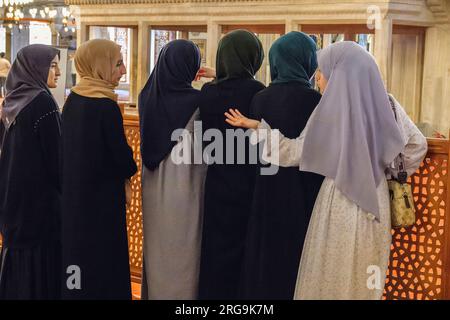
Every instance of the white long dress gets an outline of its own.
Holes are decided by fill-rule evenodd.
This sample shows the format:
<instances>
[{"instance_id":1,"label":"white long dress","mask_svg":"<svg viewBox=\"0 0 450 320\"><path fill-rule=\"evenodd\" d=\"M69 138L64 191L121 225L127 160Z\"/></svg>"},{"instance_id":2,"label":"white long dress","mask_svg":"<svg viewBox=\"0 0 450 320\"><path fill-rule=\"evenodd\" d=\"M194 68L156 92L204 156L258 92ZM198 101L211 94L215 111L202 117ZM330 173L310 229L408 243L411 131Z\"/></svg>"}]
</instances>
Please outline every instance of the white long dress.
<instances>
[{"instance_id":1,"label":"white long dress","mask_svg":"<svg viewBox=\"0 0 450 320\"><path fill-rule=\"evenodd\" d=\"M143 249L144 257L144 263L142 285L142 299L157 300L193 300L197 298L203 216L203 205L204 183L207 169L206 165L184 164L175 164L169 154L166 159L160 163L159 168L154 171L143 168L143 219L144 241ZM193 141L194 129L194 122L200 118L198 110L192 117L178 143L174 148L179 148L183 141Z\"/></svg>"},{"instance_id":2,"label":"white long dress","mask_svg":"<svg viewBox=\"0 0 450 320\"><path fill-rule=\"evenodd\" d=\"M350 200L337 189L333 180L326 177L323 183L314 207L302 254L294 299L357 300L382 299L385 280L389 259L391 240L391 224L389 194L386 179L383 179L377 189L380 212L380 221L375 220L374 215L363 210ZM412 175L416 171L427 152L427 145L426 140L408 116L401 106L397 104L398 122L407 143L404 151L405 165L408 173ZM269 158L278 151L278 161L280 166L299 166L301 161L305 130L298 139L286 139L280 132L277 150L273 149L269 139L264 144L266 155L265 160L273 163L274 159ZM271 130L270 126L263 121L257 129ZM394 168L387 168L387 171L396 174Z\"/></svg>"}]
</instances>

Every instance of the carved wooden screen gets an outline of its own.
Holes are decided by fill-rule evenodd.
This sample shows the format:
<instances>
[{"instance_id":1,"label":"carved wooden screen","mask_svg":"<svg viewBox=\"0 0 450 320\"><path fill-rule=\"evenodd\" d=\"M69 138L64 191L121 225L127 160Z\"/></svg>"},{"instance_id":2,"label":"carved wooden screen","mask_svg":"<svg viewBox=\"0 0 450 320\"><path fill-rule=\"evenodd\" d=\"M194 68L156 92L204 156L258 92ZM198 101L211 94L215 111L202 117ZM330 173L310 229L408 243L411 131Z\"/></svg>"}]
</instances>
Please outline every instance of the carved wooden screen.
<instances>
[{"instance_id":1,"label":"carved wooden screen","mask_svg":"<svg viewBox=\"0 0 450 320\"><path fill-rule=\"evenodd\" d=\"M127 206L127 225L129 249L131 273L132 280L139 283L141 278L142 264L143 233L142 216L141 178L141 166L140 143L140 137L138 117L126 115L124 118L125 133L129 144L133 150L134 158L138 167L138 172L131 180L133 193L131 206Z\"/></svg>"},{"instance_id":2,"label":"carved wooden screen","mask_svg":"<svg viewBox=\"0 0 450 320\"><path fill-rule=\"evenodd\" d=\"M429 153L418 171L411 178L417 213L417 221L416 225L408 229L393 230L393 241L390 262L385 288L385 299L450 299L450 277L446 275L449 271L450 255L446 255L450 248L448 244L450 240L449 209L447 205L450 201L447 189L449 182L449 177L447 173L449 156L449 140L429 140ZM141 191L141 171L133 179L133 203L127 210L131 270L134 281L140 281L142 262L142 234ZM139 151L139 127L137 117L126 116L125 121L125 131L129 142L133 149L136 160L140 168L141 162Z\"/></svg>"},{"instance_id":3,"label":"carved wooden screen","mask_svg":"<svg viewBox=\"0 0 450 320\"><path fill-rule=\"evenodd\" d=\"M385 299L412 299L416 300L449 299L449 293L450 285L448 281L449 263L447 254L450 229L449 225L450 219L448 206L449 202L449 195L447 189L449 182L448 170L449 152L449 140L442 141L438 140L429 140L429 153L419 169L411 178L417 215L417 222L413 227L406 229L393 230L393 241L391 250L390 265L386 281L385 292Z\"/></svg>"}]
</instances>

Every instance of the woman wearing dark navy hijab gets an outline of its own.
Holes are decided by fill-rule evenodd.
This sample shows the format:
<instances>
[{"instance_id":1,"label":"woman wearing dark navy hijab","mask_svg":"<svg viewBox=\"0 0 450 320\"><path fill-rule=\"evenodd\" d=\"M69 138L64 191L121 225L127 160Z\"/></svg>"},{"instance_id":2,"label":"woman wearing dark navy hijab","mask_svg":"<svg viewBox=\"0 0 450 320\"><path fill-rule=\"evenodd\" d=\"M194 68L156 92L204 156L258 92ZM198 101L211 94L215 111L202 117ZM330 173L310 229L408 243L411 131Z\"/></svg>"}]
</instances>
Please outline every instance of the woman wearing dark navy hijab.
<instances>
[{"instance_id":1,"label":"woman wearing dark navy hijab","mask_svg":"<svg viewBox=\"0 0 450 320\"><path fill-rule=\"evenodd\" d=\"M196 76L214 77L214 70L207 68L200 69L201 58L199 49L194 43L186 40L175 40L166 45L160 53L157 64L139 97L139 106L141 137L141 151L143 163L143 190L144 264L142 287L142 299L197 299L201 238L203 189L206 172L205 166L188 161L179 161L173 155L187 143L189 150L193 145L194 121L200 117L198 111L200 92L191 86ZM177 129L184 131L176 134Z\"/></svg>"},{"instance_id":2,"label":"woman wearing dark navy hijab","mask_svg":"<svg viewBox=\"0 0 450 320\"><path fill-rule=\"evenodd\" d=\"M243 258L248 218L250 212L256 166L249 163L247 158L244 164L238 164L238 159L252 151L249 147L249 140L245 142L245 150L230 150L226 148L211 153L211 157L216 157L217 162L209 164L208 169L205 190L205 209L200 280L200 299L237 299L238 288ZM220 41L217 56L217 81L203 86L200 108L204 131L212 129L226 137L229 132L236 133L231 126L225 123L223 119L223 113L231 106L236 106L248 112L251 102L255 94L264 88L263 84L254 79L256 72L260 69L264 56L261 42L254 34L244 30L237 30L228 34ZM229 143L237 145L237 140L229 139L225 145ZM205 154L209 154L208 150L205 147ZM221 160L220 154L224 155Z\"/></svg>"},{"instance_id":3,"label":"woman wearing dark navy hijab","mask_svg":"<svg viewBox=\"0 0 450 320\"><path fill-rule=\"evenodd\" d=\"M58 64L59 60L59 50L45 45L30 45L19 51L6 81L6 97L3 103L0 131L3 144L0 155L0 232L3 239L0 261L0 300L7 299L58 299L60 295L60 267L61 263L60 220L61 186L59 174L60 157L61 123L59 109L49 89L57 87L57 80L60 75Z\"/></svg>"},{"instance_id":4,"label":"woman wearing dark navy hijab","mask_svg":"<svg viewBox=\"0 0 450 320\"><path fill-rule=\"evenodd\" d=\"M289 300L293 298L302 248L313 207L322 183L323 177L313 173L302 172L295 168L279 168L276 175L257 175L252 210L249 227L243 276L243 299L278 299ZM299 136L320 99L321 95L311 88L310 79L317 68L316 44L308 35L300 32L291 32L280 38L274 43L269 53L272 81L269 87L256 95L252 104L252 114L259 120L263 118L272 123L286 136L293 138Z\"/></svg>"}]
</instances>

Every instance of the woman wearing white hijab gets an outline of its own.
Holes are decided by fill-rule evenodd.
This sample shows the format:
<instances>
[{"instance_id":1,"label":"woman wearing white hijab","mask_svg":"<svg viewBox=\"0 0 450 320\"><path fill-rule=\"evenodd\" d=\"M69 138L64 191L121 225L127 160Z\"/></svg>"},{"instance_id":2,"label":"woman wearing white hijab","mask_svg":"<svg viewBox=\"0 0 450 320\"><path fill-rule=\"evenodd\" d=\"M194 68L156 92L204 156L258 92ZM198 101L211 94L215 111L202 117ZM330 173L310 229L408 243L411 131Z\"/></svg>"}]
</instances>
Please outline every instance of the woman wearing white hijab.
<instances>
[{"instance_id":1,"label":"woman wearing white hijab","mask_svg":"<svg viewBox=\"0 0 450 320\"><path fill-rule=\"evenodd\" d=\"M266 153L265 160L283 166L299 166L300 170L317 173L326 177L316 202L303 249L294 299L381 299L389 260L391 236L390 204L386 176L391 164L399 153L403 153L407 171L410 175L418 168L427 151L426 140L408 117L402 108L397 105L398 125L395 120L381 76L373 57L354 42L341 42L330 46L320 52L318 59L319 63L316 80L323 92L323 96L300 137L296 139L288 139L278 132L278 147L271 138L264 141ZM259 137L268 132L270 137L275 131L264 121L260 122L243 117L238 110L229 110L226 121L232 125L255 129Z\"/></svg>"}]
</instances>

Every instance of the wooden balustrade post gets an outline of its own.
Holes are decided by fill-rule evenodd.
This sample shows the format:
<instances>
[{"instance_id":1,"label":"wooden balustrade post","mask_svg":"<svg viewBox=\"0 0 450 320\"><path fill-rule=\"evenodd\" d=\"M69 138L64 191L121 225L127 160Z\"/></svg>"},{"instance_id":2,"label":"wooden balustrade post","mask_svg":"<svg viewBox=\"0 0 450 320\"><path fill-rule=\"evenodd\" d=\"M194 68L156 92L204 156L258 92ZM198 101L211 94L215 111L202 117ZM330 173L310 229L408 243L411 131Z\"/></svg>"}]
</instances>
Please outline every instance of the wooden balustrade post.
<instances>
[{"instance_id":1,"label":"wooden balustrade post","mask_svg":"<svg viewBox=\"0 0 450 320\"><path fill-rule=\"evenodd\" d=\"M447 140L447 152L448 156L447 169L447 173L446 204L445 209L444 240L442 257L443 263L442 267L443 295L443 299L450 300L450 251L450 207L450 173L448 170L450 166L450 141ZM449 132L449 138L450 136L450 130Z\"/></svg>"}]
</instances>

